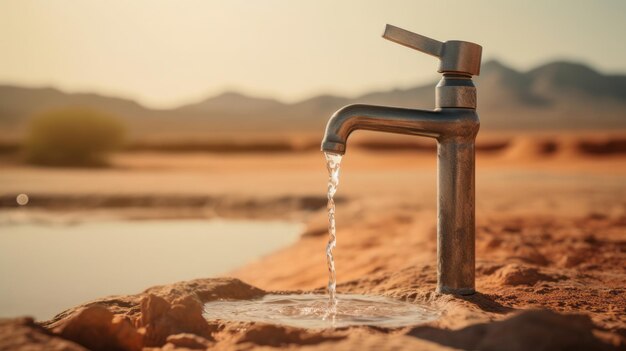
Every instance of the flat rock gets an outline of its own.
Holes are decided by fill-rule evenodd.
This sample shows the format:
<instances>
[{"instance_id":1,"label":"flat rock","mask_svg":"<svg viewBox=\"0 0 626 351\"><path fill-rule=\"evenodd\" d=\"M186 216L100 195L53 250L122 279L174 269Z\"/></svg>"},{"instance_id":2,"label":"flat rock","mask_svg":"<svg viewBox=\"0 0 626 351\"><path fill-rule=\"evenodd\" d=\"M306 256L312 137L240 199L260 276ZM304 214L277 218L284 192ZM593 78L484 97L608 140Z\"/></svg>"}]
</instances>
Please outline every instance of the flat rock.
<instances>
[{"instance_id":1,"label":"flat rock","mask_svg":"<svg viewBox=\"0 0 626 351\"><path fill-rule=\"evenodd\" d=\"M0 350L27 350L31 351L48 350L79 351L86 351L87 349L73 342L54 335L51 332L35 323L33 319L28 317L22 317L24 318L6 319L0 320Z\"/></svg>"},{"instance_id":2,"label":"flat rock","mask_svg":"<svg viewBox=\"0 0 626 351\"><path fill-rule=\"evenodd\" d=\"M202 315L203 303L217 299L250 299L262 296L265 292L242 282L237 279L218 278L214 279L200 279L153 287L135 295L108 297L84 304L60 313L51 320L41 324L56 335L65 339L71 340L92 350L122 350L133 351L140 350L144 347L159 347L169 343L171 347L183 342L180 338L167 339L173 335L187 334L196 336L202 340L212 341L216 326L207 322Z\"/></svg>"}]
</instances>

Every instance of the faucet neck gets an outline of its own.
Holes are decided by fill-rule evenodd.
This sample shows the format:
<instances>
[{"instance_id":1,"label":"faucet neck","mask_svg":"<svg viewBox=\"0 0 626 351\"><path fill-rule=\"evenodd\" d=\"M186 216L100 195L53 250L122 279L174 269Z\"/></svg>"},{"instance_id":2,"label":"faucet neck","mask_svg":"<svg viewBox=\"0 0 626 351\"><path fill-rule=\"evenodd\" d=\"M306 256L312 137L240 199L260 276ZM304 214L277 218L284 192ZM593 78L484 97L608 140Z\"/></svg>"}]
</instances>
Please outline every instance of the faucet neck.
<instances>
[{"instance_id":1,"label":"faucet neck","mask_svg":"<svg viewBox=\"0 0 626 351\"><path fill-rule=\"evenodd\" d=\"M472 76L468 74L456 73L444 73L442 78L436 87L436 108L461 108L476 109L477 103L476 88L472 80Z\"/></svg>"}]
</instances>

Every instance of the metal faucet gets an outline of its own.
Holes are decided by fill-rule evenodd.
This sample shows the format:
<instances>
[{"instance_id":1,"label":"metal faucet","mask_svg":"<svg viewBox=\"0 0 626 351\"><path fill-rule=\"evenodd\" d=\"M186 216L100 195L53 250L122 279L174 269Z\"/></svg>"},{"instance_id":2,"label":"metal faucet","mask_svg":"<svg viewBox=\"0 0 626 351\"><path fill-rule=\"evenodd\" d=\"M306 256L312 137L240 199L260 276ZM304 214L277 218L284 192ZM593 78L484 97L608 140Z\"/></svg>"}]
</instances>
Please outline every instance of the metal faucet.
<instances>
[{"instance_id":1,"label":"metal faucet","mask_svg":"<svg viewBox=\"0 0 626 351\"><path fill-rule=\"evenodd\" d=\"M328 122L321 147L322 151L339 154L345 154L347 140L351 132L360 129L430 137L437 139L438 171L437 190L438 194L437 249L437 292L467 295L475 293L475 139L479 129L479 120L476 110L476 89L472 80L472 75L479 75L482 47L474 43L462 41L447 41L443 43L387 24L383 38L439 58L441 62L437 71L444 75L436 87L436 110L424 110L357 104L345 106L334 113Z\"/></svg>"}]
</instances>

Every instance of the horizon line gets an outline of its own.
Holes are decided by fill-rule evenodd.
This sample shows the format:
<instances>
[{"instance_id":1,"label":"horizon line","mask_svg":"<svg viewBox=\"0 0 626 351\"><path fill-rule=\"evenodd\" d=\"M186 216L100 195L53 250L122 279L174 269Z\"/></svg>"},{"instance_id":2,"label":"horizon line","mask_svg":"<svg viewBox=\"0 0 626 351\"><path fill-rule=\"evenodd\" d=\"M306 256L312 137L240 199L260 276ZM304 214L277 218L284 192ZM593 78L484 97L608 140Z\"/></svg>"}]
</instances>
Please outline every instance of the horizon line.
<instances>
[{"instance_id":1,"label":"horizon line","mask_svg":"<svg viewBox=\"0 0 626 351\"><path fill-rule=\"evenodd\" d=\"M415 83L411 85L403 87L398 86L389 88L369 88L360 93L354 94L343 94L330 91L309 94L308 97L287 101L274 96L251 92L241 88L231 87L223 88L220 92L211 94L204 94L206 97L193 100L190 102L183 102L164 107L155 106L149 103L145 103L142 99L136 98L131 94L108 92L91 88L79 89L69 89L49 83L39 84L18 83L7 81L0 81L0 87L9 87L25 89L34 89L43 90L48 89L71 95L93 95L106 98L110 98L129 101L147 109L162 111L173 110L190 105L201 103L208 100L229 94L233 94L252 99L271 100L284 105L293 105L317 98L327 96L342 99L355 99L362 96L374 93L385 92L389 92L397 90L405 90L427 86L437 82L436 77L432 81L423 83ZM566 59L553 59L524 70L521 70L506 63L502 60L498 58L492 58L482 63L481 67L487 64L499 63L501 65L520 73L527 73L539 68L558 63L566 63L584 66L600 74L609 76L620 75L626 75L626 72L605 72L582 60Z\"/></svg>"}]
</instances>

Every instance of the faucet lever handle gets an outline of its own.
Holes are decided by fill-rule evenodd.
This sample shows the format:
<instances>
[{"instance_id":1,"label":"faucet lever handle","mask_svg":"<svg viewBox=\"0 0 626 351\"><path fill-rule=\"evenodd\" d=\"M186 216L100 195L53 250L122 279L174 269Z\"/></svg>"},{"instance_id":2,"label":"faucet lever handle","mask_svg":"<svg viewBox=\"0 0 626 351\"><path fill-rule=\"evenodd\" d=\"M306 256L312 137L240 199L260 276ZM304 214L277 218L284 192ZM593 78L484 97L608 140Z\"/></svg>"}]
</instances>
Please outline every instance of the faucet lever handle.
<instances>
[{"instance_id":1,"label":"faucet lever handle","mask_svg":"<svg viewBox=\"0 0 626 351\"><path fill-rule=\"evenodd\" d=\"M441 58L444 43L403 29L389 24L387 24L382 37L386 39L399 44L422 52L435 57Z\"/></svg>"},{"instance_id":2,"label":"faucet lever handle","mask_svg":"<svg viewBox=\"0 0 626 351\"><path fill-rule=\"evenodd\" d=\"M455 73L469 75L479 75L480 71L482 48L480 45L470 42L453 40L451 41L441 42L403 29L392 25L387 24L383 34L383 38L402 45L436 57L440 59L440 64L438 70L441 73Z\"/></svg>"}]
</instances>

